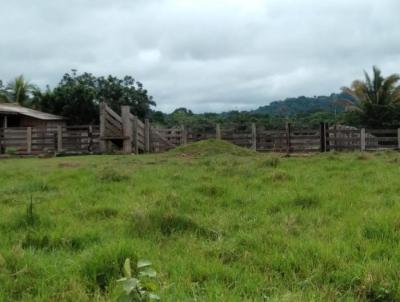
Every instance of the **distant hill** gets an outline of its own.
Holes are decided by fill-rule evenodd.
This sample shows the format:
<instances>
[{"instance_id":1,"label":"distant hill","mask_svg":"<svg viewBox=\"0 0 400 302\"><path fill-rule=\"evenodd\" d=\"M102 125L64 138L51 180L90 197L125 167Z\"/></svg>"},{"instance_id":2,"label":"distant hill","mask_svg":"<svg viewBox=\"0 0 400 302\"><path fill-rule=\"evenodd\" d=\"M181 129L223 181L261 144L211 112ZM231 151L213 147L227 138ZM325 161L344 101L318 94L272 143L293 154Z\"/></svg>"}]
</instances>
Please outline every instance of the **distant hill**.
<instances>
[{"instance_id":1,"label":"distant hill","mask_svg":"<svg viewBox=\"0 0 400 302\"><path fill-rule=\"evenodd\" d=\"M302 96L294 98L288 98L284 100L276 101L272 102L268 105L259 107L259 108L250 112L260 114L267 114L273 116L289 116L294 115L299 113L303 113L320 111L331 112L344 112L344 106L336 102L339 100L347 100L352 102L354 101L352 97L346 94L341 93L339 94L331 94L330 96L326 96L308 97Z\"/></svg>"}]
</instances>

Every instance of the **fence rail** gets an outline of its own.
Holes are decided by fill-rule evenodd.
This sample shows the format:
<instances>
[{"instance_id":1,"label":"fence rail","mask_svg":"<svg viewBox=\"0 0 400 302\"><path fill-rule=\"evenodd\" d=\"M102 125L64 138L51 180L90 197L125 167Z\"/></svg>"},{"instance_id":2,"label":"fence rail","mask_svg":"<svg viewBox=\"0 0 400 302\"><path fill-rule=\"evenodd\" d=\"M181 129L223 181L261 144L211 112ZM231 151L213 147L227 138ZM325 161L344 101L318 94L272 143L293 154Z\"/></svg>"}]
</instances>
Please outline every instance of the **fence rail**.
<instances>
[{"instance_id":1,"label":"fence rail","mask_svg":"<svg viewBox=\"0 0 400 302\"><path fill-rule=\"evenodd\" d=\"M73 126L50 128L28 127L22 127L0 128L0 153L33 154L52 152L63 153L96 153L100 152L99 145L99 126L88 125L86 126Z\"/></svg>"},{"instance_id":2,"label":"fence rail","mask_svg":"<svg viewBox=\"0 0 400 302\"><path fill-rule=\"evenodd\" d=\"M336 125L330 126L322 122L318 129L311 129L297 128L290 124L286 125L285 129L278 129L270 130L254 124L244 129L236 129L232 126L225 128L221 125L217 125L213 131L194 131L189 128L186 132L186 138L181 140L185 140L189 142L213 138L222 139L243 147L251 148L258 151L281 152L322 152L334 150L341 151L358 151L396 149L400 149L400 129L359 129Z\"/></svg>"}]
</instances>

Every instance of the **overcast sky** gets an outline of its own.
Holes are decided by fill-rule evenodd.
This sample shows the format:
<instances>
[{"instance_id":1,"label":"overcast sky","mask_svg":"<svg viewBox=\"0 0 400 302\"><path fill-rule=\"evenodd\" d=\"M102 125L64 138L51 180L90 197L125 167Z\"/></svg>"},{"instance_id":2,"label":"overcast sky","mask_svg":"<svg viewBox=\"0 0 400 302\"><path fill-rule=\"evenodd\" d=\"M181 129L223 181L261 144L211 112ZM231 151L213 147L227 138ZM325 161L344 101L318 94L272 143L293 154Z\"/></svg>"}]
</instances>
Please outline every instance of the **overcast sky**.
<instances>
[{"instance_id":1,"label":"overcast sky","mask_svg":"<svg viewBox=\"0 0 400 302\"><path fill-rule=\"evenodd\" d=\"M187 107L196 112L252 109L278 99L302 95L310 96L325 95L338 91L344 85L349 85L353 79L362 77L362 71L376 64L387 74L400 71L400 0L394 0L163 0L14 0L0 0L0 79L5 82L20 74L41 87L49 84L53 87L58 83L64 73L73 69L90 72L96 75L131 75L144 84L157 103L157 109L168 112L178 107Z\"/></svg>"}]
</instances>

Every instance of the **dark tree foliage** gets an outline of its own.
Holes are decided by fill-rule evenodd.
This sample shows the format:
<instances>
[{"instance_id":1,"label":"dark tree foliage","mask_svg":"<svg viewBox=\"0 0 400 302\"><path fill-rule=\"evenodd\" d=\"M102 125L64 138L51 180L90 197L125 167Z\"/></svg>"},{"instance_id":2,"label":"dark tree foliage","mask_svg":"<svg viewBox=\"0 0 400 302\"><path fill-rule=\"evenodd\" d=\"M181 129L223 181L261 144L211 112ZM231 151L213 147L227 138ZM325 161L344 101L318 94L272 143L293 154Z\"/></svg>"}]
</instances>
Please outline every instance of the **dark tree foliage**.
<instances>
[{"instance_id":1,"label":"dark tree foliage","mask_svg":"<svg viewBox=\"0 0 400 302\"><path fill-rule=\"evenodd\" d=\"M50 113L57 114L67 117L70 124L89 124L98 123L99 115L99 102L106 102L114 111L120 112L120 105L130 105L132 113L143 119L148 116L150 112L150 107L155 105L155 103L144 88L142 84L136 81L130 76L126 76L122 79L113 76L103 77L96 77L89 73L78 74L74 69L71 74L66 73L58 85L52 91L48 88L43 92L35 92L32 104L37 108Z\"/></svg>"},{"instance_id":2,"label":"dark tree foliage","mask_svg":"<svg viewBox=\"0 0 400 302\"><path fill-rule=\"evenodd\" d=\"M106 102L114 111L120 111L120 106L127 105L131 107L132 113L143 119L149 115L150 107L156 105L151 96L149 96L147 90L143 89L143 84L134 80L131 76L126 76L122 79L111 76L106 77L108 78L102 77L97 78L98 90L97 99L102 102Z\"/></svg>"},{"instance_id":3,"label":"dark tree foliage","mask_svg":"<svg viewBox=\"0 0 400 302\"><path fill-rule=\"evenodd\" d=\"M221 113L207 113L195 114L184 108L180 108L169 114L165 114L161 112L153 112L150 117L152 123L165 127L178 127L182 125L188 128L198 131L215 131L216 122L222 124L224 128L234 128L239 131L250 131L251 123L256 123L258 127L262 127L266 129L283 129L288 122L294 124L298 127L313 128L318 128L321 122L334 123L342 123L345 117L345 113L340 113L321 111L294 114L286 117L243 111L233 111Z\"/></svg>"},{"instance_id":4,"label":"dark tree foliage","mask_svg":"<svg viewBox=\"0 0 400 302\"><path fill-rule=\"evenodd\" d=\"M0 102L5 102L7 99L3 84L2 80L0 80Z\"/></svg>"},{"instance_id":5,"label":"dark tree foliage","mask_svg":"<svg viewBox=\"0 0 400 302\"><path fill-rule=\"evenodd\" d=\"M354 99L350 94L345 93L336 94L334 93L329 96L321 96L309 97L301 96L293 98L288 98L284 100L276 101L272 102L268 105L259 107L259 108L253 111L254 113L267 114L277 116L292 116L297 114L315 112L320 111L333 112L337 112L339 113L344 111L344 106L340 104L340 100L347 100L352 103Z\"/></svg>"}]
</instances>

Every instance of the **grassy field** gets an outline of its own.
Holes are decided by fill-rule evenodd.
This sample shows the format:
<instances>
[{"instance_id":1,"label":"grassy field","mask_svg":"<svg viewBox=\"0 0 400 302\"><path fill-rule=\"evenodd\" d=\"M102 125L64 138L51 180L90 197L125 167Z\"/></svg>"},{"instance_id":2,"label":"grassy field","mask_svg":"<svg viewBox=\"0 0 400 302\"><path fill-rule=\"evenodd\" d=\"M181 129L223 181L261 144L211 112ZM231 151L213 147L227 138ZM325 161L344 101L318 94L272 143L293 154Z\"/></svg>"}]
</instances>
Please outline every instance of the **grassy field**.
<instances>
[{"instance_id":1,"label":"grassy field","mask_svg":"<svg viewBox=\"0 0 400 302\"><path fill-rule=\"evenodd\" d=\"M95 156L40 159L0 159L0 301L115 301L121 289L114 281L122 276L120 269L126 257L151 260L158 273L157 290L163 301L400 301L400 154L395 152L368 154L353 153L345 154L330 153L299 157L285 157L269 154L257 154L220 142L211 141L181 148L167 154L135 156ZM31 198L34 204L31 213L28 206Z\"/></svg>"}]
</instances>

